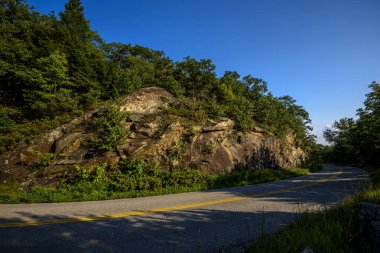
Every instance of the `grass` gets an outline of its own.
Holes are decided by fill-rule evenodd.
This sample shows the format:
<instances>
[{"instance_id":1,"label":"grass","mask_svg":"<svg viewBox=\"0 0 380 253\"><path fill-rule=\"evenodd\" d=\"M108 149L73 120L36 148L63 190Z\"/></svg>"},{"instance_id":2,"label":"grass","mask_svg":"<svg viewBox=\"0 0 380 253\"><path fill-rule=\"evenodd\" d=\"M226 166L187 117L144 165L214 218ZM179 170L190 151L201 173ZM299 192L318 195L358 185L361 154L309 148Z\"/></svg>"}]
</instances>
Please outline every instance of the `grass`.
<instances>
[{"instance_id":1,"label":"grass","mask_svg":"<svg viewBox=\"0 0 380 253\"><path fill-rule=\"evenodd\" d=\"M103 200L118 199L140 197L160 195L204 190L206 189L200 186L188 187L169 187L164 189L152 190L148 190L121 192L100 191L95 189L94 184L88 188L62 188L36 187L26 191L21 189L14 185L0 186L0 204L9 204L32 203L55 203L62 202L85 201Z\"/></svg>"},{"instance_id":2,"label":"grass","mask_svg":"<svg viewBox=\"0 0 380 253\"><path fill-rule=\"evenodd\" d=\"M62 202L115 199L159 195L196 191L261 183L286 179L303 175L309 174L311 170L297 168L288 170L282 169L264 169L251 171L247 170L237 170L231 173L219 175L212 174L193 169L186 168L164 169L159 168L155 165L149 165L141 161L131 160L121 165L118 170L108 171L106 165L102 165L86 167L76 166L77 173L73 176L64 180L54 188L43 186L34 187L28 190L25 190L15 185L4 185L0 186L0 203L39 203Z\"/></svg>"},{"instance_id":3,"label":"grass","mask_svg":"<svg viewBox=\"0 0 380 253\"><path fill-rule=\"evenodd\" d=\"M294 168L292 169L263 169L251 171L242 169L231 173L226 174L222 174L217 177L213 183L213 188L231 187L244 185L257 184L287 179L289 178L306 175L311 173L310 169L300 168Z\"/></svg>"},{"instance_id":4,"label":"grass","mask_svg":"<svg viewBox=\"0 0 380 253\"><path fill-rule=\"evenodd\" d=\"M363 201L367 202L380 203L380 169L370 171L373 176L371 183L367 185L357 194L345 200L337 208L321 210L323 212L315 213L307 212L299 217L293 224L285 228L274 234L262 237L254 243L247 249L246 253L263 252L277 252L281 253L300 252L307 247L311 248L315 253L322 252L363 252L357 248L356 241L358 228L357 217L359 203Z\"/></svg>"}]
</instances>

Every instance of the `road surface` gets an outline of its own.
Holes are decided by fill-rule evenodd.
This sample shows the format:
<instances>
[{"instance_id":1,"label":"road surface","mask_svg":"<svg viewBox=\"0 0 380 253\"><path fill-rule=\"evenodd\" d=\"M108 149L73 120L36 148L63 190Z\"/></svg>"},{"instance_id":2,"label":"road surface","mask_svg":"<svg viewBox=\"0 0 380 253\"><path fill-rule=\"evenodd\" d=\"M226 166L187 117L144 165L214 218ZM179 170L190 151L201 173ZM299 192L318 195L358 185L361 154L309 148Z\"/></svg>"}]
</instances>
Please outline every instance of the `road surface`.
<instances>
[{"instance_id":1,"label":"road surface","mask_svg":"<svg viewBox=\"0 0 380 253\"><path fill-rule=\"evenodd\" d=\"M34 204L0 205L0 252L152 252L220 252L239 251L246 244L264 233L273 232L288 224L304 210L320 210L327 206L333 205L354 192L369 176L361 169L328 165L321 172L287 180L256 185L198 192L119 200L46 204Z\"/></svg>"}]
</instances>

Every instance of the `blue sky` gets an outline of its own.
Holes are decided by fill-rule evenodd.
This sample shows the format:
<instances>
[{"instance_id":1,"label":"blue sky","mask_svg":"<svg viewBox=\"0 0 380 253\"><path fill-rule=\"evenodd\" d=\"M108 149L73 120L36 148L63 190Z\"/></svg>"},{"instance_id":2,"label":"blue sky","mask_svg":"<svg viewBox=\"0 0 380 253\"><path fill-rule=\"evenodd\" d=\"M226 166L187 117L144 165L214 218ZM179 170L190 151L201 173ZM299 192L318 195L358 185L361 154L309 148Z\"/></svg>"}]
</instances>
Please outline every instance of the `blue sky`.
<instances>
[{"instance_id":1,"label":"blue sky","mask_svg":"<svg viewBox=\"0 0 380 253\"><path fill-rule=\"evenodd\" d=\"M91 28L96 31L108 42L117 42L137 44L165 51L166 55L175 60L179 60L188 55L197 58L211 58L216 66L218 75L222 75L227 70L237 70L242 76L250 74L268 81L270 91L277 96L290 95L310 113L315 133L320 136L324 128L338 118L355 116L356 109L361 107L371 81L375 80L380 82L380 0L200 0L83 0L86 18L90 20ZM43 13L62 11L65 1L28 0L28 4L35 6L37 10Z\"/></svg>"}]
</instances>

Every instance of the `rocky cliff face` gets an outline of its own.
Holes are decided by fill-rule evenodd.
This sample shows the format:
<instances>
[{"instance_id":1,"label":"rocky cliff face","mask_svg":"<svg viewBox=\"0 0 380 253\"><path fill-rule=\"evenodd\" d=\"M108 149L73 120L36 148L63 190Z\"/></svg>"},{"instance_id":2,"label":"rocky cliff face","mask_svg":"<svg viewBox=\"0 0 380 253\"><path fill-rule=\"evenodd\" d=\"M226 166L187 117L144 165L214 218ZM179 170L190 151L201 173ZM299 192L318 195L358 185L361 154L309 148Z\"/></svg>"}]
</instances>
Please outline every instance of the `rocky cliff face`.
<instances>
[{"instance_id":1,"label":"rocky cliff face","mask_svg":"<svg viewBox=\"0 0 380 253\"><path fill-rule=\"evenodd\" d=\"M286 139L281 139L260 128L245 132L240 132L233 129L234 123L231 119L224 118L217 121L209 120L205 124L188 126L178 117L172 117L169 122L162 109L178 102L172 95L160 88L150 87L141 90L127 97L121 109L130 112L130 116L125 123L125 127L130 128L130 133L124 143L118 147L117 151L98 155L85 143L95 134L87 127L98 110L90 112L71 122L40 136L30 143L24 143L19 145L11 151L5 153L0 156L0 183L15 182L20 182L26 185L43 184L54 184L58 178L66 173L70 173L70 167L76 164L86 165L107 162L111 167L116 166L119 161L131 156L138 159L156 160L164 166L186 166L214 172L227 172L232 170L238 165L246 166L252 168L294 167L300 164L305 158L305 154L301 148L295 146L294 139L290 134Z\"/></svg>"}]
</instances>

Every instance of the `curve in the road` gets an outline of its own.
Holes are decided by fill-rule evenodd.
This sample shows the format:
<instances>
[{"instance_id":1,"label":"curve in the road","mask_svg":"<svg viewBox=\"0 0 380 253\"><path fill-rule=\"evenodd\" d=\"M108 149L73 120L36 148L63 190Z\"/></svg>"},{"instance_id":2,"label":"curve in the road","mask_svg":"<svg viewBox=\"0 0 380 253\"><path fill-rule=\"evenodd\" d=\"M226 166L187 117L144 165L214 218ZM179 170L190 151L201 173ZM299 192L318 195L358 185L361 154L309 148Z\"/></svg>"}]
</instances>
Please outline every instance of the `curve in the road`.
<instances>
[{"instance_id":1,"label":"curve in the road","mask_svg":"<svg viewBox=\"0 0 380 253\"><path fill-rule=\"evenodd\" d=\"M136 211L106 215L83 217L70 218L33 221L16 222L0 223L0 228L24 227L29 226L37 226L55 224L69 223L76 222L87 222L99 220L110 219L116 219L128 217L133 216L139 216L149 214L183 210L188 209L213 205L218 204L240 201L252 198L262 197L266 197L271 195L280 193L284 193L295 190L309 187L329 181L337 177L342 173L342 168L338 172L331 176L324 178L318 179L313 182L300 185L296 186L289 187L282 189L256 194L249 196L227 198L223 199L208 201L181 205L155 209L140 211Z\"/></svg>"},{"instance_id":2,"label":"curve in the road","mask_svg":"<svg viewBox=\"0 0 380 253\"><path fill-rule=\"evenodd\" d=\"M323 170L313 174L286 180L246 186L196 192L138 198L102 201L30 204L0 204L0 252L90 252L142 252L146 253L171 252L217 252L240 248L265 234L274 232L283 227L290 224L305 211L320 211L335 205L348 196L354 194L363 183L368 180L368 173L358 168L326 165Z\"/></svg>"}]
</instances>

